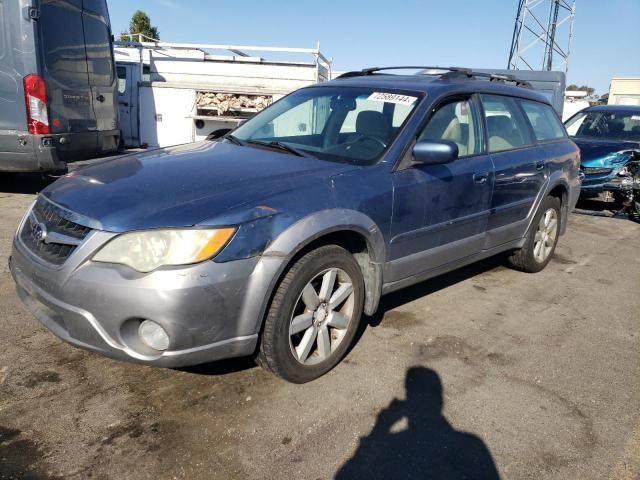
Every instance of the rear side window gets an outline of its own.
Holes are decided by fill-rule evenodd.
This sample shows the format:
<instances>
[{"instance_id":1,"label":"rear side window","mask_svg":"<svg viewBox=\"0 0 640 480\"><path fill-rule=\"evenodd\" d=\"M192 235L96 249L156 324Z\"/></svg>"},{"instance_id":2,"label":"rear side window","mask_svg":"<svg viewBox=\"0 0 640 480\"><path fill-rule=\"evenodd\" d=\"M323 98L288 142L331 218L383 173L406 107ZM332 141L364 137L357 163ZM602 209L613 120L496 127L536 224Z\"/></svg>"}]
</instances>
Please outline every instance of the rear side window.
<instances>
[{"instance_id":1,"label":"rear side window","mask_svg":"<svg viewBox=\"0 0 640 480\"><path fill-rule=\"evenodd\" d=\"M531 125L535 135L538 141L546 141L566 138L565 130L552 107L544 104L525 100L519 100Z\"/></svg>"},{"instance_id":2,"label":"rear side window","mask_svg":"<svg viewBox=\"0 0 640 480\"><path fill-rule=\"evenodd\" d=\"M498 152L527 146L533 144L528 123L521 111L515 99L510 97L495 95L480 95L486 119L489 152Z\"/></svg>"}]
</instances>

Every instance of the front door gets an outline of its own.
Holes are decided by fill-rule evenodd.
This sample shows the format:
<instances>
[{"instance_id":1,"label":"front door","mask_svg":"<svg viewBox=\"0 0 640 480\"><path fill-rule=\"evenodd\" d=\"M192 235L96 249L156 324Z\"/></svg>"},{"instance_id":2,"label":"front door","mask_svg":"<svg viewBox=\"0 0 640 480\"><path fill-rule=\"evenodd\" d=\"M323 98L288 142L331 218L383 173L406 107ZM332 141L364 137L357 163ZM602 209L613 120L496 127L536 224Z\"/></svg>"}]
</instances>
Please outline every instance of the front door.
<instances>
[{"instance_id":1,"label":"front door","mask_svg":"<svg viewBox=\"0 0 640 480\"><path fill-rule=\"evenodd\" d=\"M459 150L459 158L447 164L439 165L417 165L394 173L394 200L390 258L385 275L385 281L392 282L417 275L480 252L483 246L494 181L493 165L490 157L484 152L478 102L474 97L456 97L438 105L424 129L417 136L417 141L444 140L455 142Z\"/></svg>"},{"instance_id":2,"label":"front door","mask_svg":"<svg viewBox=\"0 0 640 480\"><path fill-rule=\"evenodd\" d=\"M495 166L495 185L491 205L491 214L488 220L486 250L523 237L527 226L527 218L546 180L545 154L542 148L538 147L532 136L531 128L517 100L511 97L495 95L480 95L484 111L488 138L488 149Z\"/></svg>"}]
</instances>

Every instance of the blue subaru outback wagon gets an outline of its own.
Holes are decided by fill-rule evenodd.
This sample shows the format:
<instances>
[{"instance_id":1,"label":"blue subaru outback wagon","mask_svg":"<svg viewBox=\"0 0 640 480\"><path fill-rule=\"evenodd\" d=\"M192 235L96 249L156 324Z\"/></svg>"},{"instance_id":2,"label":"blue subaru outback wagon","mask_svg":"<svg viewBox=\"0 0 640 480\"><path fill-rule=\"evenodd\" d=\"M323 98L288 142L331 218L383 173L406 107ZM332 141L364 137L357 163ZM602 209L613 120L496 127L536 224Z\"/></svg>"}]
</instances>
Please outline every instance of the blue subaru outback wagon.
<instances>
[{"instance_id":1,"label":"blue subaru outback wagon","mask_svg":"<svg viewBox=\"0 0 640 480\"><path fill-rule=\"evenodd\" d=\"M35 316L59 337L73 344L118 359L168 367L191 365L234 356L256 355L260 365L291 382L307 382L327 372L345 356L363 315L373 315L382 295L504 251L512 266L525 272L538 272L548 264L579 195L579 152L545 97L508 78L452 68L423 75L395 75L378 68L351 72L334 81L298 90L277 102L231 132L208 141L124 156L66 175L44 190L24 217L15 236L10 265L19 296Z\"/></svg>"}]
</instances>

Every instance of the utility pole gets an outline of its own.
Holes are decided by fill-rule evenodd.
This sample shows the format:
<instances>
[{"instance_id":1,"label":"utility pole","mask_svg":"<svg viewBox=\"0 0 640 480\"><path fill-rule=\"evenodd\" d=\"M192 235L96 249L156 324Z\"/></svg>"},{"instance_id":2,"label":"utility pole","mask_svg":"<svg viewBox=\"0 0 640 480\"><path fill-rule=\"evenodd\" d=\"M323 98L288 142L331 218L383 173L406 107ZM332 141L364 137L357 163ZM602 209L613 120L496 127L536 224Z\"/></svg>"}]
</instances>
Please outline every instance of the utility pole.
<instances>
[{"instance_id":1,"label":"utility pole","mask_svg":"<svg viewBox=\"0 0 640 480\"><path fill-rule=\"evenodd\" d=\"M516 70L526 69L533 70L559 70L568 71L570 51L575 17L575 0L518 0L518 5L507 69Z\"/></svg>"}]
</instances>

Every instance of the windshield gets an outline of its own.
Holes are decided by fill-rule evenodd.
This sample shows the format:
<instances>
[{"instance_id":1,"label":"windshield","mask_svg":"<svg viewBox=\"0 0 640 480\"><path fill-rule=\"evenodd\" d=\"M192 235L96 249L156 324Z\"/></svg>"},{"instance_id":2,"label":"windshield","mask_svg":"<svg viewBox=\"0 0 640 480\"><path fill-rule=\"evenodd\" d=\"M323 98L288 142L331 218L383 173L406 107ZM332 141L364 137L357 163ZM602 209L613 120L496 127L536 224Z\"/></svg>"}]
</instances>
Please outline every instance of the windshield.
<instances>
[{"instance_id":1,"label":"windshield","mask_svg":"<svg viewBox=\"0 0 640 480\"><path fill-rule=\"evenodd\" d=\"M385 151L397 135L418 103L420 94L395 91L383 91L366 88L340 87L318 87L299 90L284 98L246 122L233 132L233 139L258 147L278 148L283 151L295 151L306 156L312 156L326 160L366 165L374 163Z\"/></svg>"},{"instance_id":2,"label":"windshield","mask_svg":"<svg viewBox=\"0 0 640 480\"><path fill-rule=\"evenodd\" d=\"M630 141L640 141L640 113L626 112L582 112L569 119L565 124L568 134L573 137L582 137Z\"/></svg>"}]
</instances>

